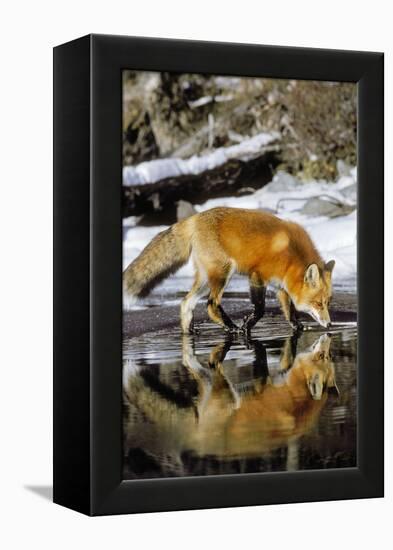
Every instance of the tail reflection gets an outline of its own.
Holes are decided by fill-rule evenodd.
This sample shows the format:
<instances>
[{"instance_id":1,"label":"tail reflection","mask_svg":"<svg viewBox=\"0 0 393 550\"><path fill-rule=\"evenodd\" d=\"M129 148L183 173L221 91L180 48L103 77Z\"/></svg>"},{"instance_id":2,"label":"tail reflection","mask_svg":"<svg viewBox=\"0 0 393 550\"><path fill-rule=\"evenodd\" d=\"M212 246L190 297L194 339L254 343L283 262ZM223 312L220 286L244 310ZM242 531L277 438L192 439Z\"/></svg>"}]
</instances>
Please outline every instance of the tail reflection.
<instances>
[{"instance_id":1,"label":"tail reflection","mask_svg":"<svg viewBox=\"0 0 393 550\"><path fill-rule=\"evenodd\" d=\"M329 391L337 392L334 367L330 353L331 338L324 333L305 351L297 352L298 342L295 337L286 339L278 362L269 351L269 344L256 340L247 341L247 347L252 350L253 360L242 364L231 356L230 349L236 344L229 338L212 349L208 358L196 355L193 336L184 336L182 340L182 363L167 365L127 365L124 371L124 389L126 412L124 424L125 448L142 450L150 456L165 457L164 463L171 463L178 475L184 475L184 456L211 457L221 461L247 457L258 457L282 447L286 449L287 469L296 469L297 439L315 427Z\"/></svg>"}]
</instances>

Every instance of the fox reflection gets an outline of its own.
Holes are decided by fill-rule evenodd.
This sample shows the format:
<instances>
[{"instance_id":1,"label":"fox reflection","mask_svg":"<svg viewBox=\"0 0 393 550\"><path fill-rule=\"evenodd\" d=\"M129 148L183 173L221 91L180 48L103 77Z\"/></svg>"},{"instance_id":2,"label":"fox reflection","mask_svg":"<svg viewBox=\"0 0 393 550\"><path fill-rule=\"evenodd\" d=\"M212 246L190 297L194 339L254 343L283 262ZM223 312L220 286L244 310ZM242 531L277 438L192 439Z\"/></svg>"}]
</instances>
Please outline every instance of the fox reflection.
<instances>
[{"instance_id":1,"label":"fox reflection","mask_svg":"<svg viewBox=\"0 0 393 550\"><path fill-rule=\"evenodd\" d=\"M143 448L154 454L180 455L188 450L198 456L215 456L221 459L258 456L280 447L292 445L299 437L308 432L315 426L326 401L329 391L338 392L335 380L334 366L330 353L331 336L324 334L318 338L310 348L297 354L297 338L293 337L286 340L280 359L278 369L269 369L265 344L259 341L248 342L254 351L254 378L246 384L235 384L226 373L225 360L232 344L231 340L227 340L216 346L210 354L208 363L205 367L195 355L191 336L183 336L182 349L182 364L193 381L193 391L187 396L167 387L162 381L159 386L151 383L146 373L150 366L126 374L124 387L125 401L128 405L129 416L125 421L126 443ZM142 415L145 422L143 431L134 424L135 414Z\"/></svg>"}]
</instances>

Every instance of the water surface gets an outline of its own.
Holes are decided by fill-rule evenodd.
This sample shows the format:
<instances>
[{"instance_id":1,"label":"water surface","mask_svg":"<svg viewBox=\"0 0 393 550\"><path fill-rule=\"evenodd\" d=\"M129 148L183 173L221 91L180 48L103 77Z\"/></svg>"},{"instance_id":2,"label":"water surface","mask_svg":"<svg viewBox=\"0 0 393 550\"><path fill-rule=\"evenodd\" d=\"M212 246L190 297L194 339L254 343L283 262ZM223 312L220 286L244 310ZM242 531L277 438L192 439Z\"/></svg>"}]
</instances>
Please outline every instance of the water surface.
<instances>
[{"instance_id":1,"label":"water surface","mask_svg":"<svg viewBox=\"0 0 393 550\"><path fill-rule=\"evenodd\" d=\"M286 334L287 328L278 322L273 328L255 330L251 339L238 336L229 340L219 328L206 324L199 335L184 337L177 329L148 334L123 341L123 478L129 479L336 468L356 466L356 397L357 387L356 366L357 334L355 325L336 325L329 336L312 326L297 339Z\"/></svg>"}]
</instances>

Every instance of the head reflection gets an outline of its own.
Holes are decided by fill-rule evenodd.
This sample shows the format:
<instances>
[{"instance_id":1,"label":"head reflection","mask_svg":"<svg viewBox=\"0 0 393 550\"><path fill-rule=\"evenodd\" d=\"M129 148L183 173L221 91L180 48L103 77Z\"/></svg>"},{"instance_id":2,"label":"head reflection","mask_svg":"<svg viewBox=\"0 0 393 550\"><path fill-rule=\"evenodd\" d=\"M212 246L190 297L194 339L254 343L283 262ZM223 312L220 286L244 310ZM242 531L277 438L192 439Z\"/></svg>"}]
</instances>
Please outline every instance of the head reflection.
<instances>
[{"instance_id":1,"label":"head reflection","mask_svg":"<svg viewBox=\"0 0 393 550\"><path fill-rule=\"evenodd\" d=\"M238 340L226 339L213 347L208 355L195 353L196 342L192 336L183 336L181 365L139 365L128 370L124 379L124 391L128 414L125 418L125 447L149 457L166 456L165 461L175 462L176 475L183 475L185 456L227 461L272 455L279 449L285 449L286 470L296 469L298 457L297 441L315 427L330 392L338 393L335 378L334 366L330 352L331 337L325 333L306 345L293 337L286 340L277 357L277 343L249 340L240 345ZM239 361L239 349L244 351L244 358ZM172 377L167 373L172 369Z\"/></svg>"}]
</instances>

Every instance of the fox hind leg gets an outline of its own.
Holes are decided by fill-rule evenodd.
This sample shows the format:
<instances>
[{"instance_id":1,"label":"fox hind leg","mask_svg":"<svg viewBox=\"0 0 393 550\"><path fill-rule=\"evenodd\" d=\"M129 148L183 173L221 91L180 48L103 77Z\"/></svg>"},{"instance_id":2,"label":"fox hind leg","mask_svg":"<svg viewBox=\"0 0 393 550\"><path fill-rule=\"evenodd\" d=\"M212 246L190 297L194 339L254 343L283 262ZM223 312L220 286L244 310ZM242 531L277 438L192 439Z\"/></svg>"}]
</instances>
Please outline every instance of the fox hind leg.
<instances>
[{"instance_id":1,"label":"fox hind leg","mask_svg":"<svg viewBox=\"0 0 393 550\"><path fill-rule=\"evenodd\" d=\"M296 331L300 331L304 328L302 324L298 318L296 310L293 303L288 294L284 289L280 289L277 294L285 319L289 322L292 328Z\"/></svg>"},{"instance_id":2,"label":"fox hind leg","mask_svg":"<svg viewBox=\"0 0 393 550\"><path fill-rule=\"evenodd\" d=\"M192 288L183 300L180 307L181 315L181 326L183 334L192 333L194 330L194 326L193 313L198 301L203 295L206 291L207 287L207 283L206 278L202 276L201 272L197 269L195 276L194 282Z\"/></svg>"},{"instance_id":3,"label":"fox hind leg","mask_svg":"<svg viewBox=\"0 0 393 550\"><path fill-rule=\"evenodd\" d=\"M210 291L208 302L208 313L211 320L223 326L226 330L234 332L239 330L221 306L221 300L226 285L233 271L229 267L222 270L221 273L209 273L208 280Z\"/></svg>"},{"instance_id":4,"label":"fox hind leg","mask_svg":"<svg viewBox=\"0 0 393 550\"><path fill-rule=\"evenodd\" d=\"M215 368L220 370L223 362L233 342L232 336L230 334L224 342L214 347L210 354L208 363L210 368Z\"/></svg>"}]
</instances>

